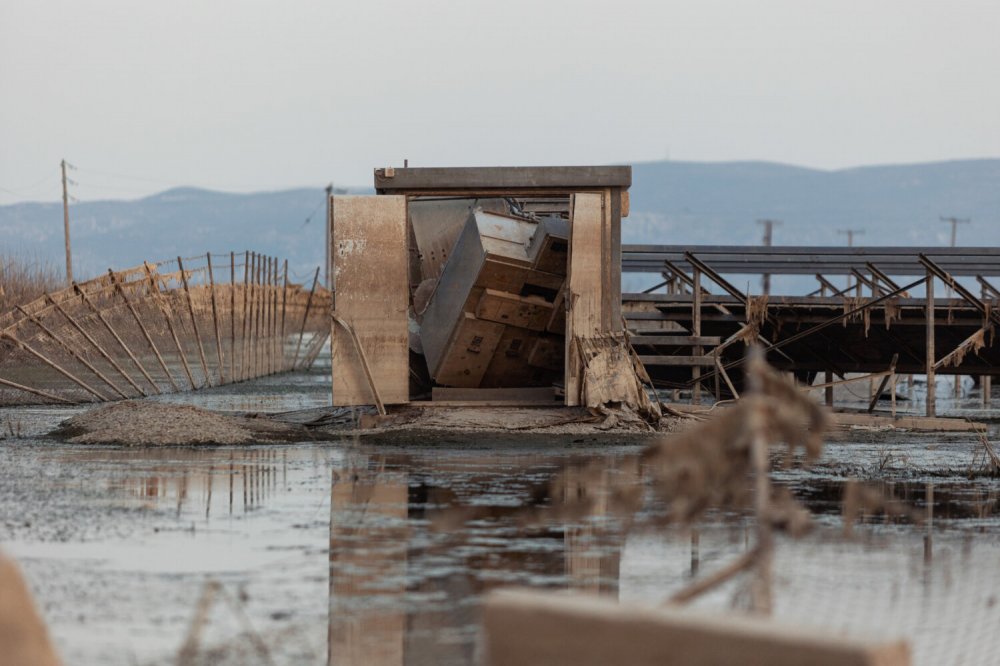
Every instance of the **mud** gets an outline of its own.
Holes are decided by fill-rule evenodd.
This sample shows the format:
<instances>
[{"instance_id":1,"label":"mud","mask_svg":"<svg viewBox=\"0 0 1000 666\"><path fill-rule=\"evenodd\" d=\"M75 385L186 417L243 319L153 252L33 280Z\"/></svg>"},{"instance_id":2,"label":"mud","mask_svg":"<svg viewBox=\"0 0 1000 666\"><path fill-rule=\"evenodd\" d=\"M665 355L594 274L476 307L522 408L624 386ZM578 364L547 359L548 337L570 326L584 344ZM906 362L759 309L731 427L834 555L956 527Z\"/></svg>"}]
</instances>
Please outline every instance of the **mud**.
<instances>
[{"instance_id":1,"label":"mud","mask_svg":"<svg viewBox=\"0 0 1000 666\"><path fill-rule=\"evenodd\" d=\"M711 572L748 548L753 526L745 514L714 515L692 530L652 527L658 508L650 505L627 521L612 517L602 509L603 486L585 488L595 499L587 516L546 519L554 499L545 488L558 471L597 462L616 483L639 484L638 446L624 438L591 444L572 435L523 438L520 432L490 442L474 434L451 442L370 444L362 437L294 444L140 448L55 442L42 436L80 408L0 410L0 546L18 561L65 664L176 664L207 582L219 583L220 595L208 609L193 663L266 663L258 648L262 644L274 664L463 664L476 661L477 601L485 591L506 585L582 590L656 604L700 575ZM803 540L782 540L776 553L776 619L853 635L903 636L913 643L916 664L992 664L1000 647L1000 571L1000 479L966 474L975 450L975 437L858 432L853 440L829 443L818 466L778 470L776 477L817 514L818 528ZM268 411L291 423L328 399L321 372L161 399L170 404L190 403L230 412ZM922 525L874 514L862 520L852 540L843 539L840 499L848 476L878 481L914 510L927 514L927 483L933 485L932 521ZM696 602L705 609L738 606L745 591L738 580ZM476 518L442 530L441 518L460 507ZM542 519L528 524L520 516L528 506Z\"/></svg>"},{"instance_id":2,"label":"mud","mask_svg":"<svg viewBox=\"0 0 1000 666\"><path fill-rule=\"evenodd\" d=\"M329 438L324 434L269 419L224 414L189 405L166 404L139 400L131 400L103 406L72 417L63 422L48 436L78 444L100 444L126 446L178 446L255 444L306 441Z\"/></svg>"}]
</instances>

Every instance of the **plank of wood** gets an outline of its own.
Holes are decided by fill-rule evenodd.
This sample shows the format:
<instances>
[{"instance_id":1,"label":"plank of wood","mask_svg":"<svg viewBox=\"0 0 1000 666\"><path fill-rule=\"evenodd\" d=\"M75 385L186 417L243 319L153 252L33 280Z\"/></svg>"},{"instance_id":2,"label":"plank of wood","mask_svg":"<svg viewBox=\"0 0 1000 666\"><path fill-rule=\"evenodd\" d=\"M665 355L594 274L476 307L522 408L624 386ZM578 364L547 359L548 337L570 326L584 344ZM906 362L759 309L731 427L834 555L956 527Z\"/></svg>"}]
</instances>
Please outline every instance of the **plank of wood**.
<instances>
[{"instance_id":1,"label":"plank of wood","mask_svg":"<svg viewBox=\"0 0 1000 666\"><path fill-rule=\"evenodd\" d=\"M479 319L469 313L462 313L462 318L456 326L452 339L443 356L443 360L435 375L435 380L441 384L454 387L474 388L479 386L495 354L505 330L505 325L495 322Z\"/></svg>"},{"instance_id":2,"label":"plank of wood","mask_svg":"<svg viewBox=\"0 0 1000 666\"><path fill-rule=\"evenodd\" d=\"M540 297L525 297L510 293L487 288L483 293L478 302L475 313L477 318L498 323L536 331L544 331L551 317L553 305Z\"/></svg>"},{"instance_id":3,"label":"plank of wood","mask_svg":"<svg viewBox=\"0 0 1000 666\"><path fill-rule=\"evenodd\" d=\"M461 400L455 401L415 401L408 403L408 407L413 407L425 409L444 408L494 407L501 408L551 408L553 404L560 405L549 400L503 400L499 401L491 400Z\"/></svg>"},{"instance_id":4,"label":"plank of wood","mask_svg":"<svg viewBox=\"0 0 1000 666\"><path fill-rule=\"evenodd\" d=\"M985 424L958 418L930 417L911 415L899 415L895 418L888 415L883 415L853 412L835 412L832 416L833 422L839 426L866 426L871 427L890 426L903 429L942 432L948 431L955 432L975 432L986 429Z\"/></svg>"},{"instance_id":5,"label":"plank of wood","mask_svg":"<svg viewBox=\"0 0 1000 666\"><path fill-rule=\"evenodd\" d=\"M633 346L640 345L686 346L693 346L697 345L708 346L716 346L721 344L721 337L717 336L695 336L673 335L644 335L640 334L631 336L631 342Z\"/></svg>"},{"instance_id":6,"label":"plank of wood","mask_svg":"<svg viewBox=\"0 0 1000 666\"><path fill-rule=\"evenodd\" d=\"M571 198L571 230L568 275L567 300L570 305L566 325L567 338L565 371L566 405L573 406L579 404L582 369L573 341L574 337L590 337L602 333L602 305L604 298L604 283L602 277L602 254L604 211L604 196L597 193L578 193Z\"/></svg>"},{"instance_id":7,"label":"plank of wood","mask_svg":"<svg viewBox=\"0 0 1000 666\"><path fill-rule=\"evenodd\" d=\"M472 389L439 387L433 387L432 392L432 401L446 401L461 402L465 401L484 402L518 402L522 403L551 402L555 401L555 390L551 387L501 388Z\"/></svg>"},{"instance_id":8,"label":"plank of wood","mask_svg":"<svg viewBox=\"0 0 1000 666\"><path fill-rule=\"evenodd\" d=\"M539 167L426 167L383 169L376 169L374 173L376 190L380 192L398 191L403 192L426 190L430 191L497 189L529 190L534 189L583 190L594 187L617 187L628 188L631 184L631 166L543 166Z\"/></svg>"},{"instance_id":9,"label":"plank of wood","mask_svg":"<svg viewBox=\"0 0 1000 666\"><path fill-rule=\"evenodd\" d=\"M708 356L688 356L686 355L666 356L641 355L638 357L643 366L678 366L713 367L715 364L714 357Z\"/></svg>"},{"instance_id":10,"label":"plank of wood","mask_svg":"<svg viewBox=\"0 0 1000 666\"><path fill-rule=\"evenodd\" d=\"M487 595L483 614L485 662L495 666L583 666L617 664L660 666L740 664L744 666L788 666L806 664L813 666L907 666L911 663L909 646L902 640L861 640L819 629L787 626L767 618L731 613L709 613L677 608L656 608L622 603L593 595L500 590Z\"/></svg>"},{"instance_id":11,"label":"plank of wood","mask_svg":"<svg viewBox=\"0 0 1000 666\"><path fill-rule=\"evenodd\" d=\"M388 404L407 402L409 397L408 301L409 297L406 208L406 198L401 196L334 196L333 228L331 253L338 315L351 324L368 359L373 380L383 401ZM372 404L373 396L354 343L342 326L334 326L332 330L333 402L335 406Z\"/></svg>"}]
</instances>

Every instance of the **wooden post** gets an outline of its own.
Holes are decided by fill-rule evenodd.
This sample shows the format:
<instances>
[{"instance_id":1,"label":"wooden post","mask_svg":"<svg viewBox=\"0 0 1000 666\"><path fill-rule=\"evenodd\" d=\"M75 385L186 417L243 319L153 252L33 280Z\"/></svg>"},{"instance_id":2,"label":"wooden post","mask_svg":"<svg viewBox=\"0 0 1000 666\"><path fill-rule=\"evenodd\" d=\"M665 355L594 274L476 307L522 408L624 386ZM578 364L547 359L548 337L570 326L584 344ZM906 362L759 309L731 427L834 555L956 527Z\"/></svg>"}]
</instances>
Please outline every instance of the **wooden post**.
<instances>
[{"instance_id":1,"label":"wooden post","mask_svg":"<svg viewBox=\"0 0 1000 666\"><path fill-rule=\"evenodd\" d=\"M980 376L980 381L982 408L984 410L988 409L990 405L991 383L991 375L985 374ZM984 302L990 297L984 284L981 288L981 298ZM984 322L984 327L990 323L988 316Z\"/></svg>"},{"instance_id":2,"label":"wooden post","mask_svg":"<svg viewBox=\"0 0 1000 666\"><path fill-rule=\"evenodd\" d=\"M824 391L825 397L825 402L826 406L832 408L834 403L834 399L833 386L827 386ZM833 373L829 371L824 372L824 383L829 384L833 382Z\"/></svg>"},{"instance_id":3,"label":"wooden post","mask_svg":"<svg viewBox=\"0 0 1000 666\"><path fill-rule=\"evenodd\" d=\"M331 333L325 330L311 342L307 354L303 357L303 361L300 365L301 369L310 369L325 345Z\"/></svg>"},{"instance_id":4,"label":"wooden post","mask_svg":"<svg viewBox=\"0 0 1000 666\"><path fill-rule=\"evenodd\" d=\"M68 404L77 404L77 401L70 400L11 381L0 378L0 385L4 386L25 392L53 401Z\"/></svg>"},{"instance_id":5,"label":"wooden post","mask_svg":"<svg viewBox=\"0 0 1000 666\"><path fill-rule=\"evenodd\" d=\"M890 386L891 394L891 415L894 420L896 416L896 406L897 397L896 393L897 389L897 376L894 370L891 376Z\"/></svg>"},{"instance_id":6,"label":"wooden post","mask_svg":"<svg viewBox=\"0 0 1000 666\"><path fill-rule=\"evenodd\" d=\"M936 414L935 366L935 315L934 292L934 275L928 270L926 285L926 360L925 365L927 378L926 415L933 418Z\"/></svg>"},{"instance_id":7,"label":"wooden post","mask_svg":"<svg viewBox=\"0 0 1000 666\"><path fill-rule=\"evenodd\" d=\"M225 365L221 340L221 333L218 315L216 288L212 263L211 253L206 253L207 268L210 286L210 291L213 319L215 334L219 376L220 384L225 384L225 379L224 369Z\"/></svg>"},{"instance_id":8,"label":"wooden post","mask_svg":"<svg viewBox=\"0 0 1000 666\"><path fill-rule=\"evenodd\" d=\"M288 366L286 359L287 354L285 350L286 332L285 321L286 323L286 313L288 290L288 262L286 258L284 261L283 274L284 272L284 282L282 291L281 310L280 335L280 350L281 366L283 370L287 370Z\"/></svg>"},{"instance_id":9,"label":"wooden post","mask_svg":"<svg viewBox=\"0 0 1000 666\"><path fill-rule=\"evenodd\" d=\"M261 281L261 299L262 303L261 316L261 335L262 375L266 375L270 374L270 362L271 358L269 329L270 313L270 284L271 266L272 262L271 257L265 256L262 270Z\"/></svg>"},{"instance_id":10,"label":"wooden post","mask_svg":"<svg viewBox=\"0 0 1000 666\"><path fill-rule=\"evenodd\" d=\"M82 388L102 402L108 401L108 398L98 392L88 384L71 373L67 370L36 350L26 343L21 341L9 333L2 333L1 336L9 340L17 347L25 351L49 367L56 371Z\"/></svg>"},{"instance_id":11,"label":"wooden post","mask_svg":"<svg viewBox=\"0 0 1000 666\"><path fill-rule=\"evenodd\" d=\"M306 305L300 330L300 334L292 362L292 368L295 368L302 343L304 332L318 281L319 271L318 267L314 276L313 284L308 296Z\"/></svg>"},{"instance_id":12,"label":"wooden post","mask_svg":"<svg viewBox=\"0 0 1000 666\"><path fill-rule=\"evenodd\" d=\"M249 336L249 309L250 307L249 296L251 253L247 251L244 258L244 271L243 298L241 330L241 371L240 375L242 380L248 379L248 348L247 344Z\"/></svg>"},{"instance_id":13,"label":"wooden post","mask_svg":"<svg viewBox=\"0 0 1000 666\"><path fill-rule=\"evenodd\" d=\"M701 271L695 268L693 272L692 329L692 335L696 337L701 336L701 307L702 303L701 284ZM694 385L692 395L692 404L700 404L701 400L701 367L696 365L692 369L692 376L694 380ZM694 346L693 351L693 356L700 357L703 353L703 347L699 346Z\"/></svg>"},{"instance_id":14,"label":"wooden post","mask_svg":"<svg viewBox=\"0 0 1000 666\"><path fill-rule=\"evenodd\" d=\"M46 294L46 297L53 306L71 325L76 330L92 345L105 360L109 362L114 369L141 395L145 396L146 394L115 360L90 334L53 299L50 295Z\"/></svg>"},{"instance_id":15,"label":"wooden post","mask_svg":"<svg viewBox=\"0 0 1000 666\"><path fill-rule=\"evenodd\" d=\"M231 381L235 382L239 380L236 373L236 332L235 328L236 312L235 253L231 251L230 256L231 261L230 266L230 281L229 285L230 289L230 373Z\"/></svg>"},{"instance_id":16,"label":"wooden post","mask_svg":"<svg viewBox=\"0 0 1000 666\"><path fill-rule=\"evenodd\" d=\"M246 378L255 377L254 343L255 341L255 331L256 291L255 284L258 259L256 252L251 252L250 257L249 276L247 285L248 293L247 332L244 338L244 345L247 362L247 369Z\"/></svg>"},{"instance_id":17,"label":"wooden post","mask_svg":"<svg viewBox=\"0 0 1000 666\"><path fill-rule=\"evenodd\" d=\"M19 305L15 308L19 311L46 334L50 338L58 344L62 349L105 383L109 387L123 399L127 399L130 397L122 391L101 372L75 350L72 346L61 339L38 318L30 314Z\"/></svg>"},{"instance_id":18,"label":"wooden post","mask_svg":"<svg viewBox=\"0 0 1000 666\"><path fill-rule=\"evenodd\" d=\"M276 366L277 356L276 344L277 338L277 310L278 294L277 290L278 268L278 258L272 257L270 261L270 269L268 285L269 316L268 323L269 345L268 344L269 359L268 368L270 374L274 374L277 370Z\"/></svg>"},{"instance_id":19,"label":"wooden post","mask_svg":"<svg viewBox=\"0 0 1000 666\"><path fill-rule=\"evenodd\" d=\"M144 377L153 388L156 393L160 393L159 388L149 374L130 349L104 316L102 312L93 304L78 284L74 283L74 289L88 307L97 317L102 324L112 336ZM144 396L147 394L140 389L140 393Z\"/></svg>"},{"instance_id":20,"label":"wooden post","mask_svg":"<svg viewBox=\"0 0 1000 666\"><path fill-rule=\"evenodd\" d=\"M183 266L182 258L178 256L177 261L192 323L194 335L198 347L200 363L208 386L212 385L211 377L209 372L195 312L187 278L186 272Z\"/></svg>"},{"instance_id":21,"label":"wooden post","mask_svg":"<svg viewBox=\"0 0 1000 666\"><path fill-rule=\"evenodd\" d=\"M123 286L118 280L118 276L109 268L109 276L118 293L122 298L147 342L150 346L161 368L164 372L170 384L174 391L180 390L169 370L162 356L145 325L128 296Z\"/></svg>"},{"instance_id":22,"label":"wooden post","mask_svg":"<svg viewBox=\"0 0 1000 666\"><path fill-rule=\"evenodd\" d=\"M252 351L254 356L254 369L255 377L259 377L263 375L263 359L261 353L262 324L263 316L262 310L263 306L262 283L263 267L264 255L257 255L256 269L254 279L255 312L254 323L255 336L254 337L255 343Z\"/></svg>"},{"instance_id":23,"label":"wooden post","mask_svg":"<svg viewBox=\"0 0 1000 666\"><path fill-rule=\"evenodd\" d=\"M167 306L163 303L158 284L152 270L147 262L143 262L147 274L150 285L152 299L156 302L164 317L179 357L189 382L192 389L196 389L196 385L182 346L179 339Z\"/></svg>"}]
</instances>

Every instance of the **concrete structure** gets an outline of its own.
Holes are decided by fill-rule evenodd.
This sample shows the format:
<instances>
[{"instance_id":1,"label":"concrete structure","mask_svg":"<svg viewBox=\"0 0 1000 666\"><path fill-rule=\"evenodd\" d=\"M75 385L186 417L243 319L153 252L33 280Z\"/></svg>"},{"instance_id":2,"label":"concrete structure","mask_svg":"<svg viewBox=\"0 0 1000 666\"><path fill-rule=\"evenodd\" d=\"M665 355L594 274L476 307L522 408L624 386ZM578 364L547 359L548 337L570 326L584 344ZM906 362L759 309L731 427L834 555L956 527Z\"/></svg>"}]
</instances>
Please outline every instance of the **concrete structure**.
<instances>
[{"instance_id":1,"label":"concrete structure","mask_svg":"<svg viewBox=\"0 0 1000 666\"><path fill-rule=\"evenodd\" d=\"M499 399L496 389L508 389L510 398L524 400L520 389L550 387L566 406L610 402L640 403L645 399L625 339L621 314L621 218L627 215L631 167L598 167L387 168L375 170L376 196L332 197L331 249L334 298L333 351L333 404L397 404L434 395L434 390L445 389L449 400Z\"/></svg>"}]
</instances>

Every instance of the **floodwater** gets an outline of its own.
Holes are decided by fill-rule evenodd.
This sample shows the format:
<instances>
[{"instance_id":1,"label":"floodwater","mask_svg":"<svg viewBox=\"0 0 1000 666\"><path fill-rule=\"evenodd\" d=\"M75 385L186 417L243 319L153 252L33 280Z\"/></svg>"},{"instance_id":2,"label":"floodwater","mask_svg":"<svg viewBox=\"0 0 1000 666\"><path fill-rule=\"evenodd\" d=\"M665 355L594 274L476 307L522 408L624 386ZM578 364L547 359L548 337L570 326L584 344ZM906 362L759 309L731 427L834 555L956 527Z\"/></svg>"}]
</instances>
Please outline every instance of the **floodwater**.
<instances>
[{"instance_id":1,"label":"floodwater","mask_svg":"<svg viewBox=\"0 0 1000 666\"><path fill-rule=\"evenodd\" d=\"M741 515L718 515L694 530L653 528L603 515L596 501L594 515L571 522L545 519L545 483L564 466L599 460L610 483L638 483L635 445L593 448L563 440L544 446L499 442L453 447L372 447L353 441L248 447L129 449L61 444L39 437L76 408L0 410L0 429L21 434L0 441L0 546L19 561L67 664L175 664L184 642L197 634L196 663L465 664L476 660L478 601L490 589L512 585L602 593L626 601L657 604L700 574L710 573L750 546L753 526ZM781 540L776 558L775 613L778 620L852 635L910 639L918 664L993 664L1000 648L1000 479L967 476L976 442L969 434L923 438L860 432L830 445L823 463L810 470L783 470L776 475L815 511L819 528L803 540ZM283 411L327 404L326 372L316 372L162 398L239 411ZM929 527L871 518L850 541L841 536L839 497L846 477L879 478L887 492L925 513L928 482L934 486L933 520ZM727 610L745 598L737 580L695 602L699 608ZM219 592L200 606L206 620L191 632L199 601L212 582ZM524 508L535 503L541 520L526 523Z\"/></svg>"}]
</instances>

